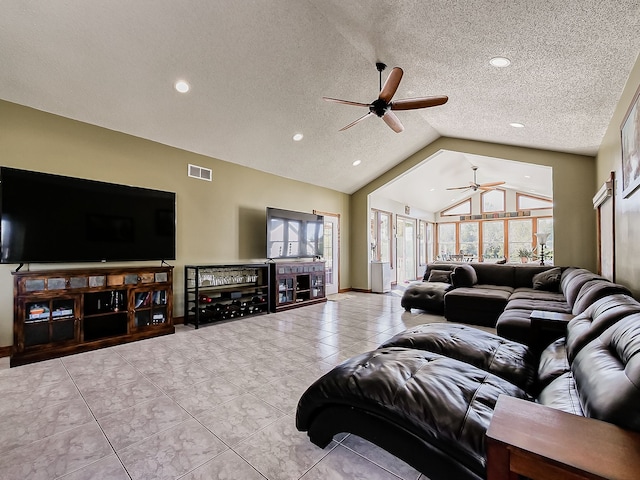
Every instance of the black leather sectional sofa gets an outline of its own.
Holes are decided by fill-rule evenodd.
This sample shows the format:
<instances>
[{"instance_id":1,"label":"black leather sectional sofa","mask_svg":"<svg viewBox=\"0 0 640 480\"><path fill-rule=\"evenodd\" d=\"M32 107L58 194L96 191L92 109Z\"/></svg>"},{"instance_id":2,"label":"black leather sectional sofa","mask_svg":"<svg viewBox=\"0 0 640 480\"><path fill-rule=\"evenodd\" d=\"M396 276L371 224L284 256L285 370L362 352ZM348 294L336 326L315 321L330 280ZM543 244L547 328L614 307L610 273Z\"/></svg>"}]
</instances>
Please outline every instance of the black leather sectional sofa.
<instances>
[{"instance_id":1,"label":"black leather sectional sofa","mask_svg":"<svg viewBox=\"0 0 640 480\"><path fill-rule=\"evenodd\" d=\"M527 344L530 339L530 314L536 310L576 315L583 310L585 305L610 292L631 293L623 286L615 284L584 268L544 266L529 264L506 264L434 262L427 265L423 280L419 282L414 282L405 290L401 303L406 310L416 308L443 314L448 321L496 327L498 335ZM583 293L588 294L576 305L581 288L589 282L592 287ZM449 273L444 278L440 273ZM437 277L436 283L429 280ZM447 282L441 282L447 277Z\"/></svg>"},{"instance_id":2,"label":"black leather sectional sofa","mask_svg":"<svg viewBox=\"0 0 640 480\"><path fill-rule=\"evenodd\" d=\"M585 272L565 269L563 293L576 292L575 298L569 298L576 316L567 324L566 334L546 347L541 353L527 345L468 326L452 323L434 323L413 328L394 336L375 350L354 357L337 366L310 386L299 401L296 420L298 430L307 432L312 442L322 447L326 446L337 432L351 432L369 440L405 460L432 480L465 479L479 480L486 478L485 436L499 395L507 395L526 401L534 401L555 409L616 424L625 429L640 431L640 304L626 293L625 289L601 278L584 280ZM545 306L543 302L528 306L537 308Z\"/></svg>"}]
</instances>

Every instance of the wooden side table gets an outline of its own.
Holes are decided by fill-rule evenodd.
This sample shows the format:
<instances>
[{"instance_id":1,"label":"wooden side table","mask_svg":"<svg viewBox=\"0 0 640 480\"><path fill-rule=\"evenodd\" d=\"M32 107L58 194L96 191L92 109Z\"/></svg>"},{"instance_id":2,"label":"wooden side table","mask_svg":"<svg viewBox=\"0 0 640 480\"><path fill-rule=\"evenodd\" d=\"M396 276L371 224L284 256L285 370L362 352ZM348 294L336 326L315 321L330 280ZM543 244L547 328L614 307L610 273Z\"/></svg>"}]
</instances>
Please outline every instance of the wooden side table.
<instances>
[{"instance_id":1,"label":"wooden side table","mask_svg":"<svg viewBox=\"0 0 640 480\"><path fill-rule=\"evenodd\" d=\"M516 480L520 474L534 480L581 480L590 479L637 480L640 475L640 433L625 430L612 424L567 413L528 401L501 395L498 400L486 437L487 465L487 480Z\"/></svg>"},{"instance_id":2,"label":"wooden side table","mask_svg":"<svg viewBox=\"0 0 640 480\"><path fill-rule=\"evenodd\" d=\"M562 337L565 335L567 323L574 318L574 315L562 313L534 310L530 315L531 324L530 331L530 346L537 350L543 350L547 345L549 339Z\"/></svg>"}]
</instances>

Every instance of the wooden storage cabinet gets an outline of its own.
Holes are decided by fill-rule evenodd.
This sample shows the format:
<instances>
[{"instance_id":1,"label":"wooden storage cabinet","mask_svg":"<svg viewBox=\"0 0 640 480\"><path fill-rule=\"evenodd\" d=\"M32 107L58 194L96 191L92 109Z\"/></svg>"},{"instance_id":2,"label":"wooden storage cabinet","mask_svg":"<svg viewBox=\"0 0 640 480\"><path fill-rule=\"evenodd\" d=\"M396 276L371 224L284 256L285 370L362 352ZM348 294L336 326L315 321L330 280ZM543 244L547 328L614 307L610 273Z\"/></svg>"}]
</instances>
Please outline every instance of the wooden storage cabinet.
<instances>
[{"instance_id":1,"label":"wooden storage cabinet","mask_svg":"<svg viewBox=\"0 0 640 480\"><path fill-rule=\"evenodd\" d=\"M172 316L172 267L157 267L115 268L14 272L14 340L10 364L14 366L174 332Z\"/></svg>"},{"instance_id":2,"label":"wooden storage cabinet","mask_svg":"<svg viewBox=\"0 0 640 480\"><path fill-rule=\"evenodd\" d=\"M184 324L192 324L197 328L202 324L240 317L258 315L270 312L270 299L269 268L267 263L255 264L211 265L185 266L185 275Z\"/></svg>"},{"instance_id":3,"label":"wooden storage cabinet","mask_svg":"<svg viewBox=\"0 0 640 480\"><path fill-rule=\"evenodd\" d=\"M271 264L271 279L273 295L273 311L278 311L305 305L326 301L325 282L325 269L324 262L280 262Z\"/></svg>"}]
</instances>

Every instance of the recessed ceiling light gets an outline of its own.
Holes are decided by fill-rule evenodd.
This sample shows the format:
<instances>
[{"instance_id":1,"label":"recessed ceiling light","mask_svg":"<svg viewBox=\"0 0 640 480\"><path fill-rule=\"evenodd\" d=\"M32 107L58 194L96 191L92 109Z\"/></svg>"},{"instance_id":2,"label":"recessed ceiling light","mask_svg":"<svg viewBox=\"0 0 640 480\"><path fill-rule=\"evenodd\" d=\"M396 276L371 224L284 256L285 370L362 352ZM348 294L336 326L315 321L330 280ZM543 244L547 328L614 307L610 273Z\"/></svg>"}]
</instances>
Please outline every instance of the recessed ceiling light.
<instances>
[{"instance_id":1,"label":"recessed ceiling light","mask_svg":"<svg viewBox=\"0 0 640 480\"><path fill-rule=\"evenodd\" d=\"M292 136L293 140L297 142L302 140L304 136L300 133L297 133Z\"/></svg>"},{"instance_id":2,"label":"recessed ceiling light","mask_svg":"<svg viewBox=\"0 0 640 480\"><path fill-rule=\"evenodd\" d=\"M189 91L190 87L190 86L187 82L183 80L180 80L176 82L174 86L177 91L181 93L185 93Z\"/></svg>"},{"instance_id":3,"label":"recessed ceiling light","mask_svg":"<svg viewBox=\"0 0 640 480\"><path fill-rule=\"evenodd\" d=\"M435 188L432 188L428 191L432 192L435 191Z\"/></svg>"},{"instance_id":4,"label":"recessed ceiling light","mask_svg":"<svg viewBox=\"0 0 640 480\"><path fill-rule=\"evenodd\" d=\"M353 166L357 166L361 164L361 160L355 160L352 164Z\"/></svg>"},{"instance_id":5,"label":"recessed ceiling light","mask_svg":"<svg viewBox=\"0 0 640 480\"><path fill-rule=\"evenodd\" d=\"M517 128L524 128L525 125L521 123L515 122L508 124L512 127Z\"/></svg>"},{"instance_id":6,"label":"recessed ceiling light","mask_svg":"<svg viewBox=\"0 0 640 480\"><path fill-rule=\"evenodd\" d=\"M511 62L508 58L502 57L494 57L490 59L489 63L493 66L499 68L503 68L508 66L512 63Z\"/></svg>"},{"instance_id":7,"label":"recessed ceiling light","mask_svg":"<svg viewBox=\"0 0 640 480\"><path fill-rule=\"evenodd\" d=\"M530 179L532 177L529 175L524 175L524 178Z\"/></svg>"}]
</instances>

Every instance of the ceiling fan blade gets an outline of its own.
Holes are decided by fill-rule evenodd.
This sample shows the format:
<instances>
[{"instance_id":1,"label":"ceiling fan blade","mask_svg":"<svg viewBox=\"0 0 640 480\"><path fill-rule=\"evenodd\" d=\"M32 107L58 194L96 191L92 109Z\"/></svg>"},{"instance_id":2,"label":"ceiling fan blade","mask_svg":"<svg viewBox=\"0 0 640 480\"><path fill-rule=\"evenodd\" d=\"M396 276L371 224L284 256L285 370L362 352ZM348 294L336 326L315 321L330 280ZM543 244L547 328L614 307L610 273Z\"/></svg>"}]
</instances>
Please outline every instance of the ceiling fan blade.
<instances>
[{"instance_id":1,"label":"ceiling fan blade","mask_svg":"<svg viewBox=\"0 0 640 480\"><path fill-rule=\"evenodd\" d=\"M501 181L497 182L492 182L479 184L478 187L482 188L485 187L494 187L496 186L505 184L507 182Z\"/></svg>"},{"instance_id":2,"label":"ceiling fan blade","mask_svg":"<svg viewBox=\"0 0 640 480\"><path fill-rule=\"evenodd\" d=\"M395 114L391 111L387 111L382 117L385 123L393 130L397 133L401 133L404 129L403 125Z\"/></svg>"},{"instance_id":3,"label":"ceiling fan blade","mask_svg":"<svg viewBox=\"0 0 640 480\"><path fill-rule=\"evenodd\" d=\"M479 186L478 189L484 191L492 191L497 189L495 187Z\"/></svg>"},{"instance_id":4,"label":"ceiling fan blade","mask_svg":"<svg viewBox=\"0 0 640 480\"><path fill-rule=\"evenodd\" d=\"M387 78L384 85L381 90L378 98L382 100L387 103L390 102L398 87L401 80L403 74L403 70L399 67L394 67Z\"/></svg>"},{"instance_id":5,"label":"ceiling fan blade","mask_svg":"<svg viewBox=\"0 0 640 480\"><path fill-rule=\"evenodd\" d=\"M445 104L448 100L448 96L434 96L430 97L426 97L405 99L397 100L390 103L391 110L407 110L424 108L437 106Z\"/></svg>"},{"instance_id":6,"label":"ceiling fan blade","mask_svg":"<svg viewBox=\"0 0 640 480\"><path fill-rule=\"evenodd\" d=\"M322 96L323 100L336 103L344 104L348 105L365 107L369 107L369 104L365 104L363 103L344 100L327 97L323 97Z\"/></svg>"},{"instance_id":7,"label":"ceiling fan blade","mask_svg":"<svg viewBox=\"0 0 640 480\"><path fill-rule=\"evenodd\" d=\"M339 130L339 131L343 131L353 126L362 121L371 115L371 112L369 112L367 113L361 117L347 125Z\"/></svg>"},{"instance_id":8,"label":"ceiling fan blade","mask_svg":"<svg viewBox=\"0 0 640 480\"><path fill-rule=\"evenodd\" d=\"M462 190L471 188L473 187L467 186L464 186L460 187L451 187L445 189L447 190Z\"/></svg>"}]
</instances>

